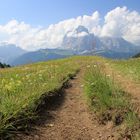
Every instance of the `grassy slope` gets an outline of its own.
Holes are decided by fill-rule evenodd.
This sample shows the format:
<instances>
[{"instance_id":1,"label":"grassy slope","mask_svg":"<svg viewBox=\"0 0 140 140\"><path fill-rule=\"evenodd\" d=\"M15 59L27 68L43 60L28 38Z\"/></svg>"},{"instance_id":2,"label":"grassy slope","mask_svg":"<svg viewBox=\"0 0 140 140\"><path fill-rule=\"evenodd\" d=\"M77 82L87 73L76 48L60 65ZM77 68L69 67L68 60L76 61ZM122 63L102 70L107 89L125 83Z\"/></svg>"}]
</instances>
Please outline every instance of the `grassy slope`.
<instances>
[{"instance_id":1,"label":"grassy slope","mask_svg":"<svg viewBox=\"0 0 140 140\"><path fill-rule=\"evenodd\" d=\"M137 88L137 87L140 83L140 58L134 58L136 59L122 60L110 61L111 67L119 72L120 76L123 77L124 75L125 80L123 81L128 80L126 81L131 81L132 85L134 85L134 88L136 88ZM136 135L137 135L136 140L138 139L139 140L140 138L140 129L137 132ZM129 121L127 122L133 122L130 120L132 120L131 118L133 114L130 114L128 117ZM138 121L136 125L139 125L139 129L140 128L140 118L139 119L139 123ZM138 104L136 104L135 109L138 110L136 109L140 107L136 105ZM132 91L136 93L139 93L138 92L138 91L136 92L135 89ZM131 89L126 90L129 92L130 92L129 90Z\"/></svg>"},{"instance_id":2,"label":"grassy slope","mask_svg":"<svg viewBox=\"0 0 140 140\"><path fill-rule=\"evenodd\" d=\"M122 60L111 61L112 67L118 70L123 74L129 76L127 77L131 78L136 81L140 81L140 60L139 58L137 59Z\"/></svg>"},{"instance_id":3,"label":"grassy slope","mask_svg":"<svg viewBox=\"0 0 140 140\"><path fill-rule=\"evenodd\" d=\"M106 75L104 71L104 61L103 63L99 62L101 63L95 63L88 65L88 68L86 69L84 83L85 87L85 91L88 102L91 107L96 113L101 124L105 124L111 121L113 122L114 126L120 126L120 129L116 130L118 131L118 138L121 138L122 136L126 137L130 134L132 138L137 137L138 133L134 130L139 128L140 124L139 118L132 108L131 103L130 96L117 86L110 75Z\"/></svg>"},{"instance_id":4,"label":"grassy slope","mask_svg":"<svg viewBox=\"0 0 140 140\"><path fill-rule=\"evenodd\" d=\"M104 59L100 57L93 57L87 56L89 57L75 57L64 59L46 62L37 63L32 65L27 65L8 69L0 70L0 129L0 133L7 132L9 133L9 129L10 131L17 120L12 118L17 118L21 112L25 119L31 118L35 116L34 111L37 106L36 101L45 93L47 94L48 92L61 87L64 82L69 78L69 75L74 73L80 68L85 70L85 91L88 98L89 103L93 106L96 111L101 118L101 120L105 119L109 119L110 115L114 123L119 124L127 124L130 126L125 126L125 128L132 128L135 124L139 123L136 115L130 107L131 102L128 96L120 89L115 85L111 77L103 72L104 67L104 63L111 62L112 66L119 69L125 69L126 73L130 73L130 76L133 76L136 80L140 72L136 70L139 68L139 59L132 60L126 61L113 61ZM131 73L129 68L125 68L126 66L136 71ZM122 115L118 121L118 117L121 113ZM134 62L130 61L136 61Z\"/></svg>"},{"instance_id":5,"label":"grassy slope","mask_svg":"<svg viewBox=\"0 0 140 140\"><path fill-rule=\"evenodd\" d=\"M61 87L64 82L68 79L70 74L74 74L79 68L78 63L77 63L72 59L65 59L63 60L51 61L47 62L43 62L31 65L27 65L19 67L17 67L9 69L0 70L0 134L11 130L12 129L18 129L13 127L17 120L13 118L17 118L20 114L22 114L22 118L28 119L34 117L34 111L37 106L36 101L40 98L42 94L46 93L46 94L50 91L52 91ZM12 121L8 121L12 119Z\"/></svg>"}]
</instances>

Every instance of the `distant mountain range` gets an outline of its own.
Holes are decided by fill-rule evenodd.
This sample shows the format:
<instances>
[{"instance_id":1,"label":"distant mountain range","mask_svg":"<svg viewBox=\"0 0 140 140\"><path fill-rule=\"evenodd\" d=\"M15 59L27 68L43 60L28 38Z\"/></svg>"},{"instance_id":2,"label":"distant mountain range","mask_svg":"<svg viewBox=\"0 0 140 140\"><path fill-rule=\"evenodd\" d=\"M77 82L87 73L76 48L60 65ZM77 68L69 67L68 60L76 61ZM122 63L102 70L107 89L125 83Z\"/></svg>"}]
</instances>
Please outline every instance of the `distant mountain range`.
<instances>
[{"instance_id":1,"label":"distant mountain range","mask_svg":"<svg viewBox=\"0 0 140 140\"><path fill-rule=\"evenodd\" d=\"M55 59L64 58L70 56L75 55L73 51L69 50L53 49L43 49L41 50L36 51L32 52L29 52L24 54L20 56L11 63L9 64L14 65L16 65L25 64L37 62L41 61L45 61Z\"/></svg>"},{"instance_id":2,"label":"distant mountain range","mask_svg":"<svg viewBox=\"0 0 140 140\"><path fill-rule=\"evenodd\" d=\"M83 26L79 26L74 30L70 31L66 33L64 37L62 42L61 47L60 47L56 49L41 49L37 51L31 52L27 52L16 46L7 44L0 45L0 60L1 62L5 62L11 65L18 65L36 62L40 61L44 61L54 59L63 58L75 55L98 55L110 58L119 59L128 58L133 56L139 52L140 52L140 46L137 46L129 42L122 38L104 37L100 37L96 36L92 33L89 33L88 29Z\"/></svg>"},{"instance_id":3,"label":"distant mountain range","mask_svg":"<svg viewBox=\"0 0 140 140\"><path fill-rule=\"evenodd\" d=\"M1 45L0 43L0 62L9 64L12 63L13 60L26 53L28 52L24 50L19 47L15 46L17 45L11 44L2 43Z\"/></svg>"},{"instance_id":4,"label":"distant mountain range","mask_svg":"<svg viewBox=\"0 0 140 140\"><path fill-rule=\"evenodd\" d=\"M72 31L69 31L64 37L62 44L62 48L65 49L71 49L78 53L76 54L85 55L99 55L111 58L127 58L133 56L139 49L140 51L140 47L137 46L129 42L122 38L104 37L98 37L91 33L89 33L87 29L83 26L79 26L79 27Z\"/></svg>"}]
</instances>

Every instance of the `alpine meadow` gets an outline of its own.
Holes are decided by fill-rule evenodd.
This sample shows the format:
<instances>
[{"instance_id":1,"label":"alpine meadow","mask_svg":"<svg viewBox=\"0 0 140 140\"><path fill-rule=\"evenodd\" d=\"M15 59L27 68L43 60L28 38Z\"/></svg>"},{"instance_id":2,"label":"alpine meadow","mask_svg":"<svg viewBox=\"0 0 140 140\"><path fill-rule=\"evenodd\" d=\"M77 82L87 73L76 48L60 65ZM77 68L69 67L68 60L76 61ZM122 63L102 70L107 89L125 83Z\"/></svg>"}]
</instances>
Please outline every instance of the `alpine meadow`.
<instances>
[{"instance_id":1,"label":"alpine meadow","mask_svg":"<svg viewBox=\"0 0 140 140\"><path fill-rule=\"evenodd\" d=\"M67 0L57 1L43 0L37 1L29 0L6 0L1 2L0 7L1 10L0 19L0 140L140 140L140 9L138 0L128 1L105 1L101 0L97 1L92 0L82 1Z\"/></svg>"}]
</instances>

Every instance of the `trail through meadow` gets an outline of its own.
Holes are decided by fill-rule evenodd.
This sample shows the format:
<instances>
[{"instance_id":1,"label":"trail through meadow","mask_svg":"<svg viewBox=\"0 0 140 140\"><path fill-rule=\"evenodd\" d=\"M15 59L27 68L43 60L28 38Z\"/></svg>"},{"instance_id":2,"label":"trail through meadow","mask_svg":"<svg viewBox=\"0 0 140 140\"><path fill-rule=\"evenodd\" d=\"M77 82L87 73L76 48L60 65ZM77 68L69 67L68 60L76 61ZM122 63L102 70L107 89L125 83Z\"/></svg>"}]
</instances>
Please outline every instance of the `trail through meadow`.
<instances>
[{"instance_id":1,"label":"trail through meadow","mask_svg":"<svg viewBox=\"0 0 140 140\"><path fill-rule=\"evenodd\" d=\"M31 132L31 134L22 136L18 139L27 140L116 140L117 138L115 130L113 127L112 123L108 123L107 125L100 125L97 120L98 119L94 116L96 115L92 113L88 106L83 92L83 86L81 82L82 82L83 78L83 73L82 71L72 80L71 80L69 84L70 86L69 88L65 89L65 91L58 99L52 107L43 114L44 120L40 125L36 126L35 131Z\"/></svg>"}]
</instances>

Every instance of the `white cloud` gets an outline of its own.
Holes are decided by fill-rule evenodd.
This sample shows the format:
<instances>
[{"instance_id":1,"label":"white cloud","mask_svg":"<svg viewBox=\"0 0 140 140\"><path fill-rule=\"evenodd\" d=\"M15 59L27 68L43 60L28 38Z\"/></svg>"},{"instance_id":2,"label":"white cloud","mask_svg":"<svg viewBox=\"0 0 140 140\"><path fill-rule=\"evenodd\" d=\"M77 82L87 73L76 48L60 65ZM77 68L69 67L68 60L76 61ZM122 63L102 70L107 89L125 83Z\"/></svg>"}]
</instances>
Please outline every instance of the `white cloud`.
<instances>
[{"instance_id":1,"label":"white cloud","mask_svg":"<svg viewBox=\"0 0 140 140\"><path fill-rule=\"evenodd\" d=\"M42 28L38 27L34 28L29 25L30 24L26 24L23 22L19 22L15 20L10 21L5 25L0 25L0 42L6 42L15 44L22 47L23 49L32 50L36 49L49 47L50 48L54 48L60 46L63 38L66 33L71 30L78 27L79 25L83 25L89 29L90 30L94 27L98 26L99 22L99 14L96 10L91 16L83 15L85 16L80 16L76 18L66 20L62 21L57 24L53 24L51 25L47 28Z\"/></svg>"},{"instance_id":2,"label":"white cloud","mask_svg":"<svg viewBox=\"0 0 140 140\"><path fill-rule=\"evenodd\" d=\"M4 25L0 25L0 42L6 42L15 44L22 47L23 48L29 50L33 50L41 48L54 48L60 46L63 38L65 34L69 31L71 31L78 27L80 25L82 25L89 29L88 30L96 35L101 36L123 37L129 41L140 45L140 15L138 12L134 11L130 11L125 7L119 8L121 7L118 7L107 13L105 17L104 18L104 22L102 26L100 23L100 19L98 11L95 12L90 16L85 15L70 19L59 22L60 23L50 25L48 28L38 27L33 27L30 25L23 22L19 22L16 20L12 20L8 22L8 23ZM80 35L86 35L84 34L86 33L82 34Z\"/></svg>"},{"instance_id":3,"label":"white cloud","mask_svg":"<svg viewBox=\"0 0 140 140\"><path fill-rule=\"evenodd\" d=\"M34 45L34 43L39 44L37 39L36 41L35 38L35 37L37 33L38 33L40 29L39 27L37 28L33 28L28 24L23 23L25 22L20 22L19 24L19 22L15 20L12 20L5 25L0 25L0 42L5 42L18 45L19 46L20 46L25 49L32 49L32 48Z\"/></svg>"},{"instance_id":4,"label":"white cloud","mask_svg":"<svg viewBox=\"0 0 140 140\"><path fill-rule=\"evenodd\" d=\"M132 11L132 12L127 9L127 7L123 7L123 8L118 7L113 10L107 13L105 17L105 22L102 28L101 35L104 36L122 37L123 37L127 40L140 45L140 14L138 12L134 11Z\"/></svg>"}]
</instances>

